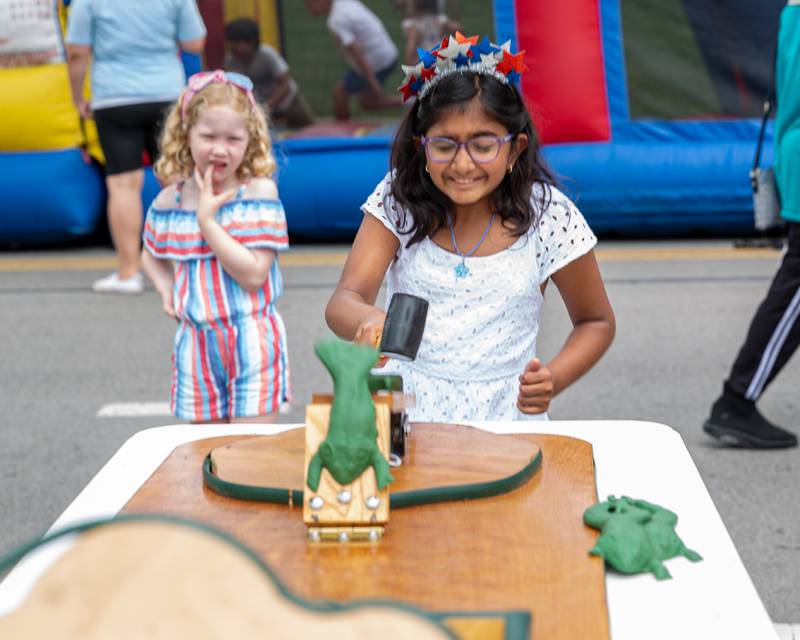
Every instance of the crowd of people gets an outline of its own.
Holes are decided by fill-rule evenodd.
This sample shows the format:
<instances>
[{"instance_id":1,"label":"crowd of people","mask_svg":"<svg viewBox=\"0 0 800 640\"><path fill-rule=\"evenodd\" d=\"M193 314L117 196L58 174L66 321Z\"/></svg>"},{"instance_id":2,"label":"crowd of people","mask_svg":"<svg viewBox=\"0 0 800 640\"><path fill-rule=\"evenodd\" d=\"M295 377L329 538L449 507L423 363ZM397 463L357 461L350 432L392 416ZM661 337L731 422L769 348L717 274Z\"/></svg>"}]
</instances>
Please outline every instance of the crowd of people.
<instances>
[{"instance_id":1,"label":"crowd of people","mask_svg":"<svg viewBox=\"0 0 800 640\"><path fill-rule=\"evenodd\" d=\"M474 65L463 55L479 38L463 36L446 12L455 2L394 0L407 13L402 25L406 38L403 95L388 95L383 84L399 64L400 52L377 16L358 0L304 0L309 14L326 17L327 28L350 68L332 90L335 117L348 118L352 96L367 110L408 105L392 145L389 171L363 203L364 218L325 314L330 328L343 339L374 347L387 316L375 303L384 278L391 293L413 294L429 301L428 321L417 360L411 363L389 360L384 370L402 375L405 390L418 398L410 419L422 421L545 419L552 397L571 385L600 359L615 337L615 319L594 254L595 237L575 204L560 191L543 158L534 125L516 82L521 68L498 63L511 53L493 45ZM278 254L288 248L288 229L277 187L269 121L298 128L316 119L280 52L262 43L257 23L242 17L225 26L227 53L222 69L198 73L185 80L176 53L203 49L205 31L195 0L120 4L119 11L98 11L94 0L73 0L68 33L70 75L75 105L83 117L95 117L106 161L110 228L121 266L117 272L95 283L96 292L141 293L140 261L160 297L163 311L178 321L173 360L172 408L177 417L196 422L271 421L291 395L285 328L275 304L283 293ZM795 436L766 422L754 403L800 342L797 228L800 219L788 168L779 178L789 232L789 251L706 428L710 435L752 447L794 446ZM573 326L561 350L546 363L535 357L539 315L547 286L557 286ZM787 60L797 53L799 39L787 25L796 18L793 12L783 21L778 59L779 118L795 118L796 89ZM149 154L163 188L146 213L143 232L140 198L143 153ZM797 155L790 128L777 148L779 166L792 167ZM84 77L91 59L92 105L83 100ZM430 53L455 27L452 44ZM413 76L420 64L427 74Z\"/></svg>"}]
</instances>

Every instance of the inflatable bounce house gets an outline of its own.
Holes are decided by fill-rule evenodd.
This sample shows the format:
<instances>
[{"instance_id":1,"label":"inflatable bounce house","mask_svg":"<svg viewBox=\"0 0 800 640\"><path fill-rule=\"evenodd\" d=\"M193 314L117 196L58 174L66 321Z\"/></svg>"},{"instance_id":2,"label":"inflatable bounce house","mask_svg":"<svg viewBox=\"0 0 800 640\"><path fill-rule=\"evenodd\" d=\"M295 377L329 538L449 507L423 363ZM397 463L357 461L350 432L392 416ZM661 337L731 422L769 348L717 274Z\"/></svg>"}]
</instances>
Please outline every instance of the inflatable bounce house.
<instances>
[{"instance_id":1,"label":"inflatable bounce house","mask_svg":"<svg viewBox=\"0 0 800 640\"><path fill-rule=\"evenodd\" d=\"M752 198L748 175L753 160L763 103L772 82L774 47L782 0L744 0L730 4L711 0L494 0L495 42L511 41L513 50L524 50L527 69L520 85L535 120L548 159L564 190L576 201L597 233L642 236L695 233L732 234L753 232ZM360 138L287 139L282 145L287 161L281 175L281 190L294 234L351 237L360 222L360 205L386 171L392 132L378 129ZM761 163L769 164L773 153L769 128Z\"/></svg>"},{"instance_id":2,"label":"inflatable bounce house","mask_svg":"<svg viewBox=\"0 0 800 640\"><path fill-rule=\"evenodd\" d=\"M0 243L13 245L57 242L89 235L103 223L106 196L102 167L103 158L93 121L82 121L72 102L63 36L70 0L0 0L0 86L4 87L0 113L0 192L4 193L0 205ZM144 198L147 203L158 193L158 185L150 171L146 178ZM199 56L185 55L183 61L188 74L201 69Z\"/></svg>"},{"instance_id":3,"label":"inflatable bounce house","mask_svg":"<svg viewBox=\"0 0 800 640\"><path fill-rule=\"evenodd\" d=\"M754 230L748 173L754 153L762 102L770 87L780 0L741 0L735 3L694 0L484 0L493 5L495 43L511 40L512 48L526 51L521 88L535 118L547 157L564 190L572 196L597 232L642 236L702 232L716 234L746 233ZM60 241L89 234L102 222L105 198L101 167L102 157L91 122L83 126L71 102L62 35L66 0L0 0L0 77L4 93L0 123L0 244ZM360 205L387 170L393 125L362 132L350 125L317 127L278 140L279 186L294 237L345 240L352 237L360 222ZM281 5L301 0L197 0L209 30L205 65L217 67L223 55L223 23L238 15L251 15L260 23L263 41L282 47ZM768 129L763 164L771 162L771 133ZM151 176L144 200L150 200L157 188ZM480 0L462 0L463 13ZM198 60L188 60L189 71L200 66Z\"/></svg>"},{"instance_id":4,"label":"inflatable bounce house","mask_svg":"<svg viewBox=\"0 0 800 640\"><path fill-rule=\"evenodd\" d=\"M102 158L91 123L83 127L72 102L63 41L64 15L62 5L51 0L40 1L0 0L0 84L3 94L0 113L0 243L48 242L90 234L102 219L105 197L102 174L97 164Z\"/></svg>"}]
</instances>

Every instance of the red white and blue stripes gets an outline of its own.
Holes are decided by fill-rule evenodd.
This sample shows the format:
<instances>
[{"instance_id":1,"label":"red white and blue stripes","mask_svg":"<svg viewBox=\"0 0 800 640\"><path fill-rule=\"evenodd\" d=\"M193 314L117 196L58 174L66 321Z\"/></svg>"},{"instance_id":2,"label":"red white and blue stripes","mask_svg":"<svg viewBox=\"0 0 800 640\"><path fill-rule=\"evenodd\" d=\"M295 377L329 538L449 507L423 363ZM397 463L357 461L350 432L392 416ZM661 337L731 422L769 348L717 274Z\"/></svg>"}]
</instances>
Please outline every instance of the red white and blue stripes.
<instances>
[{"instance_id":1,"label":"red white and blue stripes","mask_svg":"<svg viewBox=\"0 0 800 640\"><path fill-rule=\"evenodd\" d=\"M179 208L161 209L151 207L145 220L144 245L156 258L174 261L174 307L181 323L175 338L173 362L172 408L176 416L187 420L203 421L263 415L276 411L290 396L286 331L274 305L284 290L278 260L274 260L264 285L258 291L248 291L227 274L203 238L194 211ZM217 220L230 235L247 247L280 251L289 247L285 216L280 201L249 199L226 203L217 214Z\"/></svg>"},{"instance_id":2,"label":"red white and blue stripes","mask_svg":"<svg viewBox=\"0 0 800 640\"><path fill-rule=\"evenodd\" d=\"M171 406L173 413L179 418L196 421L206 421L234 417L247 417L265 415L277 411L282 403L290 399L289 370L285 328L279 315L272 313L257 321L246 321L209 329L198 328L188 323L181 323L175 338Z\"/></svg>"},{"instance_id":3,"label":"red white and blue stripes","mask_svg":"<svg viewBox=\"0 0 800 640\"><path fill-rule=\"evenodd\" d=\"M228 234L249 248L268 248L280 251L288 248L288 235L285 215L281 201L265 199L239 199L223 204L216 215L216 219ZM176 260L190 260L213 256L212 252L202 235L194 211L180 208L159 209L151 206L147 213L143 237L145 246L156 258Z\"/></svg>"}]
</instances>

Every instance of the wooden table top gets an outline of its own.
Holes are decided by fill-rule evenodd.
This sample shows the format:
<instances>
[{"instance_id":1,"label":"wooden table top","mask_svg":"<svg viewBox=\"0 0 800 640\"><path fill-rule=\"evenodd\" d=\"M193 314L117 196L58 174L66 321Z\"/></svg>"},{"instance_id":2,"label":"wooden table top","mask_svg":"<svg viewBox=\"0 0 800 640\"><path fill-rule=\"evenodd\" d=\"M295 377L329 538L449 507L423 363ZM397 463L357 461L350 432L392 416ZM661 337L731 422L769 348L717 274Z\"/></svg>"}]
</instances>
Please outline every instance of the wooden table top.
<instances>
[{"instance_id":1,"label":"wooden table top","mask_svg":"<svg viewBox=\"0 0 800 640\"><path fill-rule=\"evenodd\" d=\"M488 460L493 457L483 436L491 436L501 450L520 439L534 443L542 450L542 466L527 483L506 495L470 501L450 502L392 510L385 538L377 545L308 545L300 507L236 500L218 495L203 485L202 463L210 451L242 437L209 438L178 446L124 507L123 511L169 513L203 521L227 531L256 552L294 594L304 598L343 601L380 598L398 599L429 610L472 611L523 609L533 613L532 637L554 639L591 638L601 640L609 637L603 561L587 555L598 533L583 524L582 512L597 501L592 445L584 441L557 435L494 435L466 427L439 425L416 425L409 442L408 472L417 458L439 457L445 467L461 456L485 453ZM425 450L415 448L415 436L427 434Z\"/></svg>"}]
</instances>

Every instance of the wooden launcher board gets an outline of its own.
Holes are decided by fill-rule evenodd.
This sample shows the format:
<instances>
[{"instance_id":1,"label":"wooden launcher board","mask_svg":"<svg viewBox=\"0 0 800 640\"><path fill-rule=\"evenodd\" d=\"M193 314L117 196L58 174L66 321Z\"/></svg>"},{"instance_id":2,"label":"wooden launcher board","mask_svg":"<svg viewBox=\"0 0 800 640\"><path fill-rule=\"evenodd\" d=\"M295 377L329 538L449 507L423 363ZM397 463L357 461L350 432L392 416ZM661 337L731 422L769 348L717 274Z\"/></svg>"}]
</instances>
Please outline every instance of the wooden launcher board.
<instances>
[{"instance_id":1,"label":"wooden launcher board","mask_svg":"<svg viewBox=\"0 0 800 640\"><path fill-rule=\"evenodd\" d=\"M598 533L582 523L582 512L597 501L591 444L577 439L545 435L497 435L463 426L414 424L403 467L394 470L393 494L439 483L462 484L485 481L489 474L508 472L507 458L541 448L542 467L522 486L508 494L477 500L446 502L392 510L384 539L376 545L308 545L302 507L238 500L219 495L204 485L201 468L210 451L218 470L230 482L301 489L303 481L304 429L264 437L229 437L200 440L176 448L126 505L123 511L169 513L205 522L229 532L263 559L292 593L302 598L342 601L385 598L407 602L432 611L530 611L533 618L531 638L540 639L609 638L603 560L587 555ZM430 472L435 479L422 480Z\"/></svg>"},{"instance_id":2,"label":"wooden launcher board","mask_svg":"<svg viewBox=\"0 0 800 640\"><path fill-rule=\"evenodd\" d=\"M240 549L208 532L168 522L147 521L111 523L82 534L76 545L50 567L18 609L0 619L0 637L33 640L108 640L112 638L146 638L150 640L172 640L176 638L233 638L241 640L316 638L347 640L355 638L379 638L387 640L449 640L446 631L417 612L374 602L332 613L300 603L282 593L275 581Z\"/></svg>"}]
</instances>

